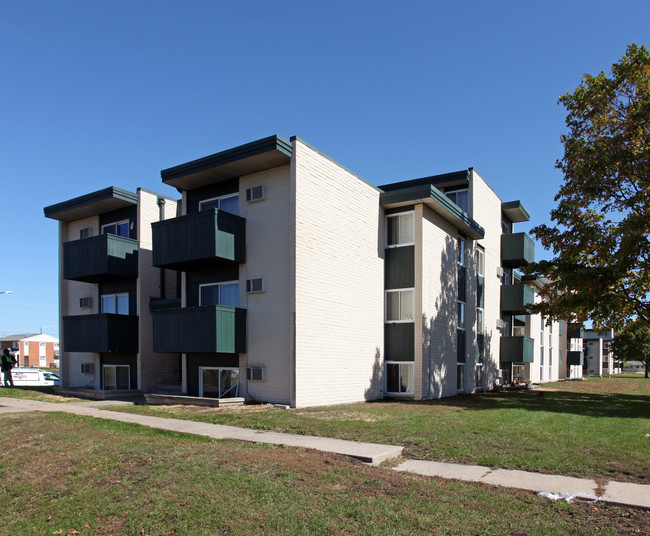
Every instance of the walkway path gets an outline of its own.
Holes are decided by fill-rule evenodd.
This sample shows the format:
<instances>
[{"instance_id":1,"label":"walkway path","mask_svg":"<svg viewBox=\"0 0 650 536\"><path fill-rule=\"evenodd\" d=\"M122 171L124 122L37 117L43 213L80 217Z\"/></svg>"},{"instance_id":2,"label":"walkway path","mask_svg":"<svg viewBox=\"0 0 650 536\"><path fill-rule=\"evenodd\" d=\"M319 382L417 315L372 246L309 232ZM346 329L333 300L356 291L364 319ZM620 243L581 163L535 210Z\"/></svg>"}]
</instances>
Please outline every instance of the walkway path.
<instances>
[{"instance_id":1,"label":"walkway path","mask_svg":"<svg viewBox=\"0 0 650 536\"><path fill-rule=\"evenodd\" d=\"M400 457L404 447L351 441L303 435L258 431L238 427L148 416L101 409L102 406L132 405L132 403L112 400L54 403L1 397L0 402L0 413L33 411L56 412L65 412L74 414L137 424L153 428L205 436L217 439L228 439L307 448L349 456L376 466L384 460ZM414 460L405 460L396 467L396 471L416 473L420 475L462 480L540 492L569 495L585 500L601 500L609 503L650 509L650 485L610 481L604 487L604 492L599 496L597 490L598 486L594 480L513 470L495 469L481 466Z\"/></svg>"}]
</instances>

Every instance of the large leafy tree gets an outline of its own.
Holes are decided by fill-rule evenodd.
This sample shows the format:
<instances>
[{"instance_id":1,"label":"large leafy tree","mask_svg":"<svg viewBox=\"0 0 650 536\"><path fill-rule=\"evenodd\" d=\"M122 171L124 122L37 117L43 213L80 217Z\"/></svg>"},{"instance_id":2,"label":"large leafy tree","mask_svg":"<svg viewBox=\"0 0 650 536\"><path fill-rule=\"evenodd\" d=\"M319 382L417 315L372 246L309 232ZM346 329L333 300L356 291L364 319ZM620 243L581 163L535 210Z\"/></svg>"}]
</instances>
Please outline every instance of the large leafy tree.
<instances>
[{"instance_id":1,"label":"large leafy tree","mask_svg":"<svg viewBox=\"0 0 650 536\"><path fill-rule=\"evenodd\" d=\"M629 45L625 55L612 66L610 76L602 72L596 76L585 75L576 90L561 96L559 101L567 110L566 125L569 131L561 137L565 156L555 164L564 174L564 181L556 197L557 207L551 211L551 219L556 225L539 225L531 232L554 256L553 260L534 263L527 269L528 275L547 278L546 301L535 306L532 310L556 319L592 320L595 327L621 328L634 319L646 325L650 325L650 71L650 57L646 46Z\"/></svg>"},{"instance_id":2,"label":"large leafy tree","mask_svg":"<svg viewBox=\"0 0 650 536\"><path fill-rule=\"evenodd\" d=\"M622 331L616 334L613 340L612 347L615 357L619 359L627 361L636 360L644 362L645 366L645 378L648 378L650 366L650 326L636 322L629 325Z\"/></svg>"}]
</instances>

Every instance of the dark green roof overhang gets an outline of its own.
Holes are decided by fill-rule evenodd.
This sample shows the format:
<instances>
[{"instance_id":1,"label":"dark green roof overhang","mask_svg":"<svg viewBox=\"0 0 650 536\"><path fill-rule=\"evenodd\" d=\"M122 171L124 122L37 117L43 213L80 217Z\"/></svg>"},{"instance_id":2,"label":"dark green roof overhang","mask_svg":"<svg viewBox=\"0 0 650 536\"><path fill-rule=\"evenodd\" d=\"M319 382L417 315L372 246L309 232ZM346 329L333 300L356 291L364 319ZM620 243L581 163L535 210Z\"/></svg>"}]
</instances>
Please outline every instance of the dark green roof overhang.
<instances>
[{"instance_id":1,"label":"dark green roof overhang","mask_svg":"<svg viewBox=\"0 0 650 536\"><path fill-rule=\"evenodd\" d=\"M475 239L483 239L485 235L484 229L467 214L435 187L430 184L426 184L387 192L380 193L380 204L385 208L393 208L412 205L421 203L426 205L470 238Z\"/></svg>"},{"instance_id":2,"label":"dark green roof overhang","mask_svg":"<svg viewBox=\"0 0 650 536\"><path fill-rule=\"evenodd\" d=\"M129 191L114 187L110 187L105 189L88 194L63 202L49 206L44 208L44 213L46 217L57 220L67 222L74 221L88 217L102 214L132 205L137 205L138 194Z\"/></svg>"},{"instance_id":3,"label":"dark green roof overhang","mask_svg":"<svg viewBox=\"0 0 650 536\"><path fill-rule=\"evenodd\" d=\"M434 185L439 188L468 185L472 175L473 167L468 169L455 172L440 174L422 178L387 184L378 187L384 191L393 191L428 184Z\"/></svg>"},{"instance_id":4,"label":"dark green roof overhang","mask_svg":"<svg viewBox=\"0 0 650 536\"><path fill-rule=\"evenodd\" d=\"M162 182L183 190L190 190L217 182L289 164L291 159L293 150L292 145L289 141L276 135L252 142L161 171Z\"/></svg>"},{"instance_id":5,"label":"dark green roof overhang","mask_svg":"<svg viewBox=\"0 0 650 536\"><path fill-rule=\"evenodd\" d=\"M517 201L505 202L502 203L502 213L506 216L513 222L522 222L530 220L530 214L520 201L516 200Z\"/></svg>"}]
</instances>

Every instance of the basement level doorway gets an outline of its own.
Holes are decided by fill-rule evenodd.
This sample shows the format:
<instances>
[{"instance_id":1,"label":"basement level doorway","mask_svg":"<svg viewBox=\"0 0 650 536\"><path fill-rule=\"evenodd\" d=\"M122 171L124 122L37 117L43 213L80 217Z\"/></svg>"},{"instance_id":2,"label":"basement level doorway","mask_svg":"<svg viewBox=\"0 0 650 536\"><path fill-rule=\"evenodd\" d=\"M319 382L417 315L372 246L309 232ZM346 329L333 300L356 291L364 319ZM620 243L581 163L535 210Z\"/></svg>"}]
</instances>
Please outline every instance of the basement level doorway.
<instances>
[{"instance_id":1,"label":"basement level doorway","mask_svg":"<svg viewBox=\"0 0 650 536\"><path fill-rule=\"evenodd\" d=\"M199 367L199 396L210 398L231 398L239 396L239 368L234 368Z\"/></svg>"}]
</instances>

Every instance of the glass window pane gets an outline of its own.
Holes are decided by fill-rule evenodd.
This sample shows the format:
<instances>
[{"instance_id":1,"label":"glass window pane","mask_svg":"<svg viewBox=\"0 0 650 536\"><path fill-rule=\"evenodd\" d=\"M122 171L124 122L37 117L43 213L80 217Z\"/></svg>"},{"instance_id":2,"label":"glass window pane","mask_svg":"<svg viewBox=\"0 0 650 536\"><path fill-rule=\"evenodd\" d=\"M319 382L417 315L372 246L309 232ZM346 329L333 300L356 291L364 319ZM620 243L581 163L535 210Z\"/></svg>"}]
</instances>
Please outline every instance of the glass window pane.
<instances>
[{"instance_id":1,"label":"glass window pane","mask_svg":"<svg viewBox=\"0 0 650 536\"><path fill-rule=\"evenodd\" d=\"M465 329L465 304L461 302L457 302L458 308L458 326L456 326L460 329Z\"/></svg>"},{"instance_id":2,"label":"glass window pane","mask_svg":"<svg viewBox=\"0 0 650 536\"><path fill-rule=\"evenodd\" d=\"M232 283L230 284L224 284L220 285L220 295L219 304L221 305L233 307L238 307L238 302L239 292L238 283Z\"/></svg>"},{"instance_id":3,"label":"glass window pane","mask_svg":"<svg viewBox=\"0 0 650 536\"><path fill-rule=\"evenodd\" d=\"M129 236L129 222L124 222L117 224L116 234L122 237L124 237L128 238Z\"/></svg>"},{"instance_id":4,"label":"glass window pane","mask_svg":"<svg viewBox=\"0 0 650 536\"><path fill-rule=\"evenodd\" d=\"M127 293L122 295L116 295L117 303L117 311L116 309L117 314L125 315L129 315L129 297Z\"/></svg>"},{"instance_id":5,"label":"glass window pane","mask_svg":"<svg viewBox=\"0 0 650 536\"><path fill-rule=\"evenodd\" d=\"M106 366L103 368L104 374L104 390L116 390L116 374L115 367Z\"/></svg>"},{"instance_id":6,"label":"glass window pane","mask_svg":"<svg viewBox=\"0 0 650 536\"><path fill-rule=\"evenodd\" d=\"M464 388L464 365L457 365L457 389L459 390L463 390Z\"/></svg>"},{"instance_id":7,"label":"glass window pane","mask_svg":"<svg viewBox=\"0 0 650 536\"><path fill-rule=\"evenodd\" d=\"M200 305L203 306L217 305L219 302L219 286L215 284L216 285L205 285L200 287Z\"/></svg>"},{"instance_id":8,"label":"glass window pane","mask_svg":"<svg viewBox=\"0 0 650 536\"><path fill-rule=\"evenodd\" d=\"M387 320L391 321L400 320L399 309L399 292L387 292Z\"/></svg>"},{"instance_id":9,"label":"glass window pane","mask_svg":"<svg viewBox=\"0 0 650 536\"><path fill-rule=\"evenodd\" d=\"M116 314L116 304L114 295L107 295L101 297L101 313L107 313Z\"/></svg>"},{"instance_id":10,"label":"glass window pane","mask_svg":"<svg viewBox=\"0 0 650 536\"><path fill-rule=\"evenodd\" d=\"M117 234L116 225L117 224L109 224L102 227L102 234Z\"/></svg>"},{"instance_id":11,"label":"glass window pane","mask_svg":"<svg viewBox=\"0 0 650 536\"><path fill-rule=\"evenodd\" d=\"M210 398L219 398L219 369L203 369L202 372L202 396Z\"/></svg>"},{"instance_id":12,"label":"glass window pane","mask_svg":"<svg viewBox=\"0 0 650 536\"><path fill-rule=\"evenodd\" d=\"M126 390L130 389L129 372L130 368L127 366L120 366L116 368L116 383L117 389L122 390Z\"/></svg>"},{"instance_id":13,"label":"glass window pane","mask_svg":"<svg viewBox=\"0 0 650 536\"><path fill-rule=\"evenodd\" d=\"M221 199L220 204L220 210L236 215L238 215L238 195L234 195L236 196L231 196Z\"/></svg>"},{"instance_id":14,"label":"glass window pane","mask_svg":"<svg viewBox=\"0 0 650 536\"><path fill-rule=\"evenodd\" d=\"M199 210L202 211L217 209L219 208L219 199L212 199L214 200L202 201L199 204Z\"/></svg>"},{"instance_id":15,"label":"glass window pane","mask_svg":"<svg viewBox=\"0 0 650 536\"><path fill-rule=\"evenodd\" d=\"M413 291L409 290L407 291L401 291L400 307L401 311L400 318L402 320L414 320L414 308Z\"/></svg>"},{"instance_id":16,"label":"glass window pane","mask_svg":"<svg viewBox=\"0 0 650 536\"><path fill-rule=\"evenodd\" d=\"M468 190L463 190L465 191L460 191L456 192L456 197L455 202L458 207L462 210L467 213L469 212L468 201Z\"/></svg>"},{"instance_id":17,"label":"glass window pane","mask_svg":"<svg viewBox=\"0 0 650 536\"><path fill-rule=\"evenodd\" d=\"M414 221L413 214L405 214L400 216L399 221L399 243L404 244L413 243L414 239Z\"/></svg>"},{"instance_id":18,"label":"glass window pane","mask_svg":"<svg viewBox=\"0 0 650 536\"><path fill-rule=\"evenodd\" d=\"M386 364L386 390L391 393L395 393L399 392L399 384L400 386L399 377L399 364Z\"/></svg>"},{"instance_id":19,"label":"glass window pane","mask_svg":"<svg viewBox=\"0 0 650 536\"><path fill-rule=\"evenodd\" d=\"M394 245L399 244L399 216L389 216L387 219L387 245Z\"/></svg>"},{"instance_id":20,"label":"glass window pane","mask_svg":"<svg viewBox=\"0 0 650 536\"><path fill-rule=\"evenodd\" d=\"M405 393L413 393L413 380L414 382L413 373L413 364L401 364L400 369L401 374L400 383L400 392Z\"/></svg>"}]
</instances>

